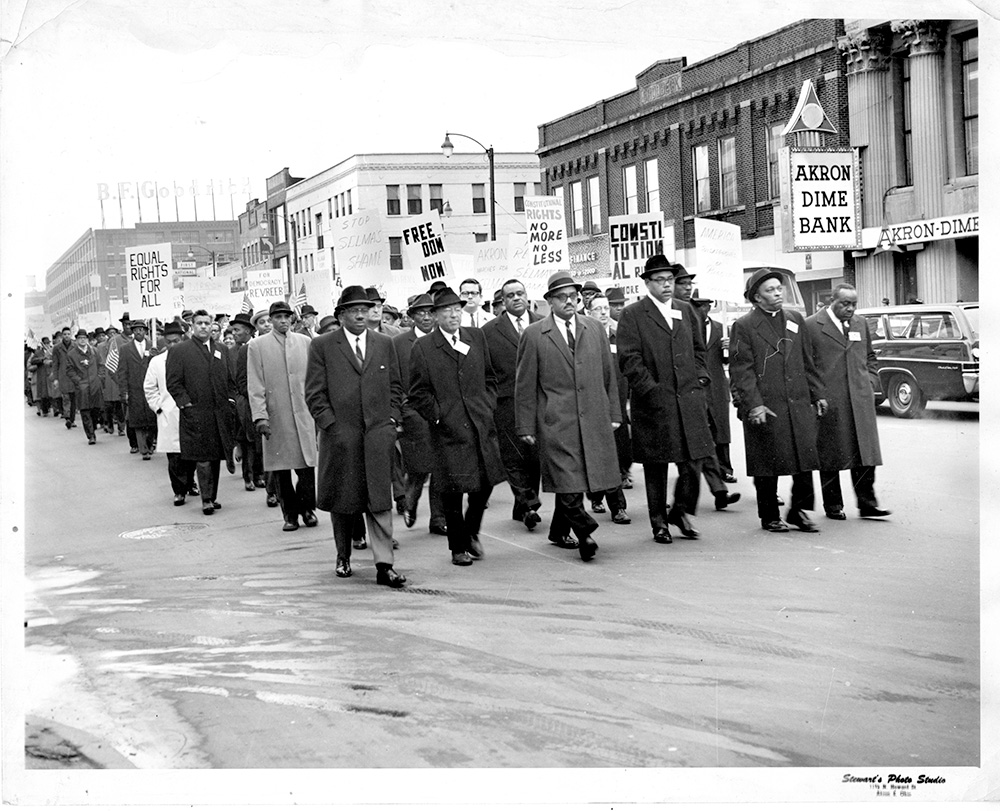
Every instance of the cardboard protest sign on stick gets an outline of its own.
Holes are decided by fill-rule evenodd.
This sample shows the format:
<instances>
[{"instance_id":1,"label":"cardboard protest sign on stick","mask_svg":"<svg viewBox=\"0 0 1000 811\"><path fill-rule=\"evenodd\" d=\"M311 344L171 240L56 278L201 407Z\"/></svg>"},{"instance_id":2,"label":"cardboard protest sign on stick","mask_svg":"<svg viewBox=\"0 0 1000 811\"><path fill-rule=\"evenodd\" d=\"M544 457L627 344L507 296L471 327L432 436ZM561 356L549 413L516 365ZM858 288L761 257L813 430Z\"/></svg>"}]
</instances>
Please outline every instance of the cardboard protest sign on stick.
<instances>
[{"instance_id":1,"label":"cardboard protest sign on stick","mask_svg":"<svg viewBox=\"0 0 1000 811\"><path fill-rule=\"evenodd\" d=\"M563 198L555 196L526 197L524 201L527 230L527 241L531 252L530 263L533 268L543 269L547 275L560 271L571 271Z\"/></svg>"},{"instance_id":2,"label":"cardboard protest sign on stick","mask_svg":"<svg viewBox=\"0 0 1000 811\"><path fill-rule=\"evenodd\" d=\"M351 285L372 286L385 286L391 284L391 272L388 237L384 230L379 212L375 210L360 210L355 214L335 219L331 225L334 244L334 257L340 289Z\"/></svg>"},{"instance_id":3,"label":"cardboard protest sign on stick","mask_svg":"<svg viewBox=\"0 0 1000 811\"><path fill-rule=\"evenodd\" d=\"M126 286L130 316L134 318L155 318L166 319L171 317L173 263L172 258L171 243L156 244L130 247L126 248Z\"/></svg>"},{"instance_id":4,"label":"cardboard protest sign on stick","mask_svg":"<svg viewBox=\"0 0 1000 811\"><path fill-rule=\"evenodd\" d=\"M744 289L743 278L743 258L740 225L702 218L694 218L697 262L697 269L688 269L697 272L697 286L700 296L718 301L742 302Z\"/></svg>"},{"instance_id":5,"label":"cardboard protest sign on stick","mask_svg":"<svg viewBox=\"0 0 1000 811\"><path fill-rule=\"evenodd\" d=\"M408 277L427 288L435 281L442 280L454 287L454 276L450 256L447 249L439 212L433 209L426 215L409 219L402 232L402 244L404 264Z\"/></svg>"}]
</instances>

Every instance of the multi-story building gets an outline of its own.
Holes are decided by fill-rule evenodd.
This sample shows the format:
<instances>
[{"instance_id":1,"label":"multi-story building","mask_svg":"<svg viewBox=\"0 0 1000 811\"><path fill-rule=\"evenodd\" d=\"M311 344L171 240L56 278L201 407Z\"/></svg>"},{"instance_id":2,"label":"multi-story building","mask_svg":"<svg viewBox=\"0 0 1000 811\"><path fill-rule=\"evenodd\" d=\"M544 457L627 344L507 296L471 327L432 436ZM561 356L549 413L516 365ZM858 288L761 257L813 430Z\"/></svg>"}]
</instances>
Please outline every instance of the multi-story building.
<instances>
[{"instance_id":1,"label":"multi-story building","mask_svg":"<svg viewBox=\"0 0 1000 811\"><path fill-rule=\"evenodd\" d=\"M140 223L129 229L89 229L46 270L46 311L54 324L68 323L76 313L109 311L111 300L127 304L126 259L125 249L130 246L171 243L174 268L182 273L211 265L221 266L238 258L237 222L232 220L195 221Z\"/></svg>"},{"instance_id":2,"label":"multi-story building","mask_svg":"<svg viewBox=\"0 0 1000 811\"><path fill-rule=\"evenodd\" d=\"M539 126L539 154L546 193L562 193L569 227L571 259L577 244L585 256L602 257L601 249L592 247L606 236L609 216L663 210L666 224L674 226L676 260L695 267L694 218L711 218L740 225L745 266L770 264L793 271L811 312L835 283L852 274L850 251L783 254L779 202L779 148L795 144L794 137L782 138L780 133L793 113L805 79L812 80L820 102L838 132L819 137L819 146L849 146L847 82L837 39L845 34L842 20L808 20L797 22L689 66L684 57L660 60L637 75L635 88Z\"/></svg>"},{"instance_id":3,"label":"multi-story building","mask_svg":"<svg viewBox=\"0 0 1000 811\"><path fill-rule=\"evenodd\" d=\"M476 243L490 239L489 190L489 170L486 153L464 154L421 153L417 154L357 154L311 177L274 189L283 197L280 203L274 204L269 178L267 205L276 234L280 234L274 255L276 265L287 269L290 260L298 273L325 269L335 274L336 260L331 234L336 220L362 210L378 210L389 239L391 268L404 269L402 235L405 219L436 209L444 215L444 228L450 253L472 255ZM495 153L494 161L497 238L525 230L524 197L541 193L538 158L534 153ZM293 238L284 235L286 221L289 225Z\"/></svg>"},{"instance_id":4,"label":"multi-story building","mask_svg":"<svg viewBox=\"0 0 1000 811\"><path fill-rule=\"evenodd\" d=\"M846 59L852 145L860 149L864 180L863 214L867 228L864 249L856 252L856 276L862 305L876 305L887 299L896 305L918 298L927 303L979 299L978 264L978 23L974 20L848 20L840 45Z\"/></svg>"},{"instance_id":5,"label":"multi-story building","mask_svg":"<svg viewBox=\"0 0 1000 811\"><path fill-rule=\"evenodd\" d=\"M241 258L241 264L244 270L258 270L272 267L273 247L274 239L269 229L267 213L267 201L261 203L255 198L247 202L245 209L238 217L238 224Z\"/></svg>"}]
</instances>

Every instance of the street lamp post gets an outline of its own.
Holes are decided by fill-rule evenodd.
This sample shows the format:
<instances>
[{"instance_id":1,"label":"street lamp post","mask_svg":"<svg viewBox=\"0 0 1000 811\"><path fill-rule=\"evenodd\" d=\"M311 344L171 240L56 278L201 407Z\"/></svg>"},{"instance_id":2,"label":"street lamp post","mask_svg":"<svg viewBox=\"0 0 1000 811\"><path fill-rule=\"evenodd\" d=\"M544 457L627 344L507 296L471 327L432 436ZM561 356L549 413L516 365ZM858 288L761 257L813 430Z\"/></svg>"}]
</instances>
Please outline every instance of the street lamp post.
<instances>
[{"instance_id":1,"label":"street lamp post","mask_svg":"<svg viewBox=\"0 0 1000 811\"><path fill-rule=\"evenodd\" d=\"M213 276L214 278L217 274L217 257L216 252L200 245L190 245L186 255L190 259L194 258L193 248L197 248L206 252L210 256L212 264Z\"/></svg>"},{"instance_id":2,"label":"street lamp post","mask_svg":"<svg viewBox=\"0 0 1000 811\"><path fill-rule=\"evenodd\" d=\"M293 220L279 213L275 209L268 213L276 217L281 218L286 224L292 235L292 260L289 264L288 279L288 295L290 299L294 294L294 281L293 276L297 266L297 229ZM269 223L265 221L260 224L265 231L269 230Z\"/></svg>"},{"instance_id":3,"label":"street lamp post","mask_svg":"<svg viewBox=\"0 0 1000 811\"><path fill-rule=\"evenodd\" d=\"M454 151L454 147L450 139L451 134L473 141L483 149L488 157L489 167L489 187L491 240L496 241L495 195L495 177L494 150L492 146L486 147L476 139L460 133L446 133L445 138L441 148L446 158L450 158Z\"/></svg>"}]
</instances>

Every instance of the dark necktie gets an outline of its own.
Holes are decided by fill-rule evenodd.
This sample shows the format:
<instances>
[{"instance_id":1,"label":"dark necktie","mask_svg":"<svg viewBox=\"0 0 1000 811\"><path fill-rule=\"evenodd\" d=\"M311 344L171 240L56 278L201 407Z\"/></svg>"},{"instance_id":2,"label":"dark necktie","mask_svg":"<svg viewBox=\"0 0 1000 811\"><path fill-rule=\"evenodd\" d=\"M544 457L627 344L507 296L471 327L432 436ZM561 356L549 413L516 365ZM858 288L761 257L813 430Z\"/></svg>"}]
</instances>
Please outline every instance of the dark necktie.
<instances>
[{"instance_id":1,"label":"dark necktie","mask_svg":"<svg viewBox=\"0 0 1000 811\"><path fill-rule=\"evenodd\" d=\"M850 332L849 322L845 320L842 325L845 338L850 339L849 330Z\"/></svg>"},{"instance_id":2,"label":"dark necktie","mask_svg":"<svg viewBox=\"0 0 1000 811\"><path fill-rule=\"evenodd\" d=\"M569 321L566 322L567 337L567 341L569 349L571 353L575 353L575 339L573 331Z\"/></svg>"},{"instance_id":3,"label":"dark necktie","mask_svg":"<svg viewBox=\"0 0 1000 811\"><path fill-rule=\"evenodd\" d=\"M364 359L364 355L360 346L360 339L359 336L356 340L356 353L359 363L363 365Z\"/></svg>"}]
</instances>

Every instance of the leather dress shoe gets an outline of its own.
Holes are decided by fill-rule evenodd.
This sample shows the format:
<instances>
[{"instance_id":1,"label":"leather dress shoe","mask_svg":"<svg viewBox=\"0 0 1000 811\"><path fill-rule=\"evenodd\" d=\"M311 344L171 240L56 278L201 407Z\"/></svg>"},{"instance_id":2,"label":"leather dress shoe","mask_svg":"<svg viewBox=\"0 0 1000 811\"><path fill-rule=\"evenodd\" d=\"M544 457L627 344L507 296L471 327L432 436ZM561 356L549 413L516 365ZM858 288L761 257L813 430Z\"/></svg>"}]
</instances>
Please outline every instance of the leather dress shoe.
<instances>
[{"instance_id":1,"label":"leather dress shoe","mask_svg":"<svg viewBox=\"0 0 1000 811\"><path fill-rule=\"evenodd\" d=\"M365 538L360 538L353 541L352 545L355 550L363 550L368 548L368 546Z\"/></svg>"},{"instance_id":2,"label":"leather dress shoe","mask_svg":"<svg viewBox=\"0 0 1000 811\"><path fill-rule=\"evenodd\" d=\"M668 514L667 521L677 527L685 538L694 539L699 537L698 531L693 527L687 514L683 512L678 511Z\"/></svg>"},{"instance_id":3,"label":"leather dress shoe","mask_svg":"<svg viewBox=\"0 0 1000 811\"><path fill-rule=\"evenodd\" d=\"M612 519L613 523L618 524L630 524L631 520L627 513L623 508L614 513Z\"/></svg>"},{"instance_id":4,"label":"leather dress shoe","mask_svg":"<svg viewBox=\"0 0 1000 811\"><path fill-rule=\"evenodd\" d=\"M469 556L473 558L473 560L481 560L485 554L482 545L477 536L474 535L470 537L468 552Z\"/></svg>"},{"instance_id":5,"label":"leather dress shoe","mask_svg":"<svg viewBox=\"0 0 1000 811\"><path fill-rule=\"evenodd\" d=\"M147 461L151 460L151 455L148 453L143 453L142 455L142 459L143 461Z\"/></svg>"},{"instance_id":6,"label":"leather dress shoe","mask_svg":"<svg viewBox=\"0 0 1000 811\"><path fill-rule=\"evenodd\" d=\"M826 517L835 520L846 520L846 515L841 507L840 508L832 509L825 510Z\"/></svg>"},{"instance_id":7,"label":"leather dress shoe","mask_svg":"<svg viewBox=\"0 0 1000 811\"><path fill-rule=\"evenodd\" d=\"M231 475L235 473L235 465L231 456L226 458L226 466L227 472ZM153 447L155 448L155 444Z\"/></svg>"},{"instance_id":8,"label":"leather dress shoe","mask_svg":"<svg viewBox=\"0 0 1000 811\"><path fill-rule=\"evenodd\" d=\"M404 514L406 508L405 505L405 499L400 498L395 500L397 514L402 515Z\"/></svg>"},{"instance_id":9,"label":"leather dress shoe","mask_svg":"<svg viewBox=\"0 0 1000 811\"><path fill-rule=\"evenodd\" d=\"M393 588L402 588L406 581L406 577L397 573L390 567L378 569L376 576L376 584L389 586Z\"/></svg>"},{"instance_id":10,"label":"leather dress shoe","mask_svg":"<svg viewBox=\"0 0 1000 811\"><path fill-rule=\"evenodd\" d=\"M591 511L598 514L607 512L607 509L602 501L591 501Z\"/></svg>"},{"instance_id":11,"label":"leather dress shoe","mask_svg":"<svg viewBox=\"0 0 1000 811\"><path fill-rule=\"evenodd\" d=\"M859 509L859 513L862 518L881 518L891 515L891 511L877 507L864 507Z\"/></svg>"},{"instance_id":12,"label":"leather dress shoe","mask_svg":"<svg viewBox=\"0 0 1000 811\"><path fill-rule=\"evenodd\" d=\"M528 510L523 517L523 522L529 531L534 530L541 520L539 514L534 510Z\"/></svg>"},{"instance_id":13,"label":"leather dress shoe","mask_svg":"<svg viewBox=\"0 0 1000 811\"><path fill-rule=\"evenodd\" d=\"M123 430L119 429L118 434L118 436L126 436L126 432Z\"/></svg>"},{"instance_id":14,"label":"leather dress shoe","mask_svg":"<svg viewBox=\"0 0 1000 811\"><path fill-rule=\"evenodd\" d=\"M789 526L779 519L778 519L768 521L763 519L761 523L762 528L770 532L779 533L784 533L789 531Z\"/></svg>"},{"instance_id":15,"label":"leather dress shoe","mask_svg":"<svg viewBox=\"0 0 1000 811\"><path fill-rule=\"evenodd\" d=\"M279 505L279 501L277 495L273 494L268 494L266 500L267 507L276 507Z\"/></svg>"},{"instance_id":16,"label":"leather dress shoe","mask_svg":"<svg viewBox=\"0 0 1000 811\"><path fill-rule=\"evenodd\" d=\"M288 532L298 530L299 528L299 524L296 518L292 516L286 516L282 529L282 531Z\"/></svg>"},{"instance_id":17,"label":"leather dress shoe","mask_svg":"<svg viewBox=\"0 0 1000 811\"><path fill-rule=\"evenodd\" d=\"M245 490L249 492L255 491L256 487L253 481L245 481Z\"/></svg>"},{"instance_id":18,"label":"leather dress shoe","mask_svg":"<svg viewBox=\"0 0 1000 811\"><path fill-rule=\"evenodd\" d=\"M736 483L737 481L736 477L731 473L727 473L722 476L724 482L729 483Z\"/></svg>"},{"instance_id":19,"label":"leather dress shoe","mask_svg":"<svg viewBox=\"0 0 1000 811\"><path fill-rule=\"evenodd\" d=\"M443 536L447 536L447 527L438 525L429 525L429 533Z\"/></svg>"},{"instance_id":20,"label":"leather dress shoe","mask_svg":"<svg viewBox=\"0 0 1000 811\"><path fill-rule=\"evenodd\" d=\"M337 577L346 578L352 575L351 565L349 559L340 558L338 557L336 562L335 573Z\"/></svg>"},{"instance_id":21,"label":"leather dress shoe","mask_svg":"<svg viewBox=\"0 0 1000 811\"><path fill-rule=\"evenodd\" d=\"M568 549L577 549L579 546L579 542L570 536L566 536L558 539L550 539L551 543L561 548Z\"/></svg>"},{"instance_id":22,"label":"leather dress shoe","mask_svg":"<svg viewBox=\"0 0 1000 811\"><path fill-rule=\"evenodd\" d=\"M653 534L653 539L656 543L665 544L672 544L672 538L668 528L663 527L655 530Z\"/></svg>"},{"instance_id":23,"label":"leather dress shoe","mask_svg":"<svg viewBox=\"0 0 1000 811\"><path fill-rule=\"evenodd\" d=\"M633 489L633 481L630 475L624 474L622 478L621 486L623 490L628 489Z\"/></svg>"},{"instance_id":24,"label":"leather dress shoe","mask_svg":"<svg viewBox=\"0 0 1000 811\"><path fill-rule=\"evenodd\" d=\"M715 506L716 510L724 510L726 507L739 501L742 495L738 493L730 493L726 491L720 491L715 494Z\"/></svg>"},{"instance_id":25,"label":"leather dress shoe","mask_svg":"<svg viewBox=\"0 0 1000 811\"><path fill-rule=\"evenodd\" d=\"M404 524L408 528L412 527L415 523L416 519L416 511L409 509L404 509L403 513L402 513Z\"/></svg>"},{"instance_id":26,"label":"leather dress shoe","mask_svg":"<svg viewBox=\"0 0 1000 811\"><path fill-rule=\"evenodd\" d=\"M208 515L214 514L215 510L213 503L209 501L202 501L202 510L203 514Z\"/></svg>"},{"instance_id":27,"label":"leather dress shoe","mask_svg":"<svg viewBox=\"0 0 1000 811\"><path fill-rule=\"evenodd\" d=\"M256 477L253 482L256 488L262 489L266 489L266 483L263 477Z\"/></svg>"},{"instance_id":28,"label":"leather dress shoe","mask_svg":"<svg viewBox=\"0 0 1000 811\"><path fill-rule=\"evenodd\" d=\"M818 527L807 517L805 513L801 511L789 512L785 519L788 524L794 526L801 531L805 532L814 533L819 532Z\"/></svg>"},{"instance_id":29,"label":"leather dress shoe","mask_svg":"<svg viewBox=\"0 0 1000 811\"><path fill-rule=\"evenodd\" d=\"M216 501L212 501L212 505L216 511L221 510L222 508L222 504Z\"/></svg>"},{"instance_id":30,"label":"leather dress shoe","mask_svg":"<svg viewBox=\"0 0 1000 811\"><path fill-rule=\"evenodd\" d=\"M139 451L138 447L133 447L131 448L130 449L130 454L135 454L139 453Z\"/></svg>"},{"instance_id":31,"label":"leather dress shoe","mask_svg":"<svg viewBox=\"0 0 1000 811\"><path fill-rule=\"evenodd\" d=\"M459 566L468 566L473 564L473 558L466 552L452 552L452 564Z\"/></svg>"},{"instance_id":32,"label":"leather dress shoe","mask_svg":"<svg viewBox=\"0 0 1000 811\"><path fill-rule=\"evenodd\" d=\"M88 445L92 445L96 444L96 438L92 437L88 439ZM147 459L148 459L148 455L147 457L143 457Z\"/></svg>"},{"instance_id":33,"label":"leather dress shoe","mask_svg":"<svg viewBox=\"0 0 1000 811\"><path fill-rule=\"evenodd\" d=\"M303 512L301 516L303 523L306 527L314 527L318 525L318 520L314 512L309 510Z\"/></svg>"},{"instance_id":34,"label":"leather dress shoe","mask_svg":"<svg viewBox=\"0 0 1000 811\"><path fill-rule=\"evenodd\" d=\"M175 494L173 502L174 506L180 506L184 504L186 500L185 494Z\"/></svg>"},{"instance_id":35,"label":"leather dress shoe","mask_svg":"<svg viewBox=\"0 0 1000 811\"><path fill-rule=\"evenodd\" d=\"M588 536L579 541L579 552L581 559L585 562L592 560L598 550L598 544Z\"/></svg>"}]
</instances>

